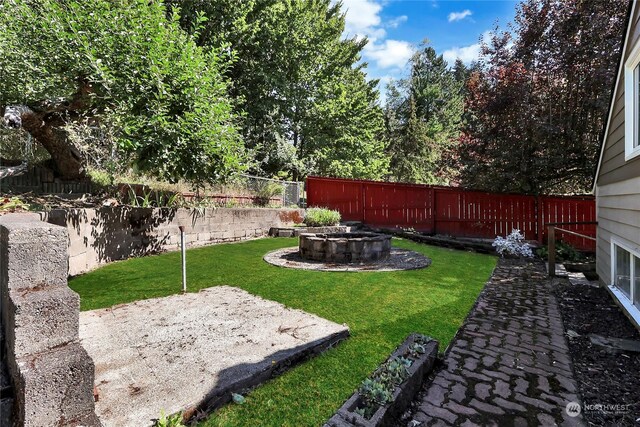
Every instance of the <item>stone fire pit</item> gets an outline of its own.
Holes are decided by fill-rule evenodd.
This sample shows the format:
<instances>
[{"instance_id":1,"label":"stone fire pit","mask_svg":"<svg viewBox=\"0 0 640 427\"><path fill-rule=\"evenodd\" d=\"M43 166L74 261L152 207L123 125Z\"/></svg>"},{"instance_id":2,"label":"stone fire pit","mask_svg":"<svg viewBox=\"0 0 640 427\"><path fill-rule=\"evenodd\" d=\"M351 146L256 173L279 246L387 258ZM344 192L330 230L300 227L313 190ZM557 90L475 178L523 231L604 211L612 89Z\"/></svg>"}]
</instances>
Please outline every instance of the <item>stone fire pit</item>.
<instances>
[{"instance_id":1,"label":"stone fire pit","mask_svg":"<svg viewBox=\"0 0 640 427\"><path fill-rule=\"evenodd\" d=\"M386 260L390 256L391 246L391 236L365 232L357 232L353 233L304 233L299 236L299 254L302 259L307 260L335 263L345 263L364 264Z\"/></svg>"}]
</instances>

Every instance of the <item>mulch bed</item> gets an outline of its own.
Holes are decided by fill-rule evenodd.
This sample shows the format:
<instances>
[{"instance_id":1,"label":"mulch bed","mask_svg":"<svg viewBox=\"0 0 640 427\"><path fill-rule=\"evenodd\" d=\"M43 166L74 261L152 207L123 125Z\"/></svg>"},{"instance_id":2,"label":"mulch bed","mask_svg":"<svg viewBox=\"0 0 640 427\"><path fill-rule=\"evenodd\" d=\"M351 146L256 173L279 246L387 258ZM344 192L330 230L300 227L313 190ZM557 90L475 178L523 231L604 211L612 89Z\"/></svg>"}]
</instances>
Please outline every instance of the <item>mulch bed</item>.
<instances>
[{"instance_id":1,"label":"mulch bed","mask_svg":"<svg viewBox=\"0 0 640 427\"><path fill-rule=\"evenodd\" d=\"M606 289L568 284L567 280L557 280L555 290L563 320L565 330L577 332L578 336L570 332L568 336L569 347L574 366L575 374L583 404L583 416L590 425L636 426L640 424L640 353L636 352L615 350L593 344L589 338L589 334L640 341L640 334L615 303ZM611 407L603 408L596 405L626 405L618 409Z\"/></svg>"}]
</instances>

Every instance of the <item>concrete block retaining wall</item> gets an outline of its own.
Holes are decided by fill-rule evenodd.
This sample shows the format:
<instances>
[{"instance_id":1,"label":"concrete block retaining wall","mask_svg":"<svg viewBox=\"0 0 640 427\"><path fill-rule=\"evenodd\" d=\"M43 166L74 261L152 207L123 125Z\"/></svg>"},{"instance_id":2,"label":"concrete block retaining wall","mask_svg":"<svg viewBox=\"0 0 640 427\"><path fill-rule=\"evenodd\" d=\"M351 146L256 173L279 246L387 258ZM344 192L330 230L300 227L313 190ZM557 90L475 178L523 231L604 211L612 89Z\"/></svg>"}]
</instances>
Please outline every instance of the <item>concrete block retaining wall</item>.
<instances>
[{"instance_id":1,"label":"concrete block retaining wall","mask_svg":"<svg viewBox=\"0 0 640 427\"><path fill-rule=\"evenodd\" d=\"M100 422L96 416L93 395L94 363L79 342L79 296L67 286L67 229L42 222L37 214L11 214L0 217L0 284L2 323L6 348L6 359L14 393L13 426L99 426Z\"/></svg>"},{"instance_id":2,"label":"concrete block retaining wall","mask_svg":"<svg viewBox=\"0 0 640 427\"><path fill-rule=\"evenodd\" d=\"M214 243L236 241L266 236L271 227L281 227L293 224L293 219L302 217L304 211L300 209L224 208L189 209L108 207L96 209L54 210L40 214L43 221L63 226L68 230L69 275L78 275L113 261L160 252L180 249L180 235L179 226L184 226L188 247L202 246Z\"/></svg>"}]
</instances>

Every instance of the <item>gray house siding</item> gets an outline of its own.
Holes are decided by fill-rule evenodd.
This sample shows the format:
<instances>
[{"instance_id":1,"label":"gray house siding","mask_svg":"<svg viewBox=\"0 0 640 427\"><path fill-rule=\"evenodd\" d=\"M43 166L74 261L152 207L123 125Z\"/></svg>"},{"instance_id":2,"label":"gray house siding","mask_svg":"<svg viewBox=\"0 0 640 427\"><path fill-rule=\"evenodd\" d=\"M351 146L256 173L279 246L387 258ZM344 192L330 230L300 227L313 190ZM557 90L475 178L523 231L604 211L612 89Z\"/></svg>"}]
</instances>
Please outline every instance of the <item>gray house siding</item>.
<instances>
[{"instance_id":1,"label":"gray house siding","mask_svg":"<svg viewBox=\"0 0 640 427\"><path fill-rule=\"evenodd\" d=\"M626 162L624 158L625 147L624 143L625 131L624 127L625 119L624 96L625 96L624 83L624 77L623 73L617 83L616 93L616 97L613 104L611 117L605 141L605 150L601 162L599 172L597 179L597 185L606 185L626 180L640 176L640 156ZM622 63L626 62L629 54L633 48L640 40L640 8L636 7L634 11L634 15L631 20L632 25Z\"/></svg>"},{"instance_id":2,"label":"gray house siding","mask_svg":"<svg viewBox=\"0 0 640 427\"><path fill-rule=\"evenodd\" d=\"M640 253L640 156L625 162L625 104L624 65L631 51L640 41L640 7L634 5L633 15L629 21L630 27L616 85L615 98L612 105L595 187L598 223L597 242L597 272L605 285L612 285L611 268L611 241L618 241Z\"/></svg>"},{"instance_id":3,"label":"gray house siding","mask_svg":"<svg viewBox=\"0 0 640 427\"><path fill-rule=\"evenodd\" d=\"M611 244L612 238L625 243L633 247L640 247L640 176L629 180L602 186L597 186L596 193L597 214L598 218L597 247L597 272L602 282L607 285L611 285ZM640 169L637 174L640 175Z\"/></svg>"}]
</instances>

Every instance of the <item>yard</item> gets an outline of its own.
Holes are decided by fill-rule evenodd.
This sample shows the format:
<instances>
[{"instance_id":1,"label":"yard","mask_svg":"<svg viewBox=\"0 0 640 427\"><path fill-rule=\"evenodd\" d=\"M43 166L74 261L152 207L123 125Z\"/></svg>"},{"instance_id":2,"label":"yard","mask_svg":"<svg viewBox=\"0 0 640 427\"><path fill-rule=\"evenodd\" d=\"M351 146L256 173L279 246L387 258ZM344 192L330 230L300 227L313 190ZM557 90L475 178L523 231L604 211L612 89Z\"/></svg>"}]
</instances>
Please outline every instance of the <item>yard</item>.
<instances>
[{"instance_id":1,"label":"yard","mask_svg":"<svg viewBox=\"0 0 640 427\"><path fill-rule=\"evenodd\" d=\"M496 257L422 245L395 238L394 246L421 252L434 261L427 269L396 272L352 273L333 273L285 269L269 265L262 260L263 255L272 250L296 245L297 240L289 238L273 238L194 249L187 253L189 292L224 284L241 288L255 295L315 314L337 323L346 323L350 328L352 337L333 349L265 384L249 394L244 405L229 405L215 412L202 426L225 426L258 425L293 426L322 425L368 374L411 332L416 331L439 339L443 351L455 334L495 266ZM165 296L179 292L181 288L180 253L175 252L115 263L71 280L68 285L80 294L82 310L101 308L142 299Z\"/></svg>"}]
</instances>

